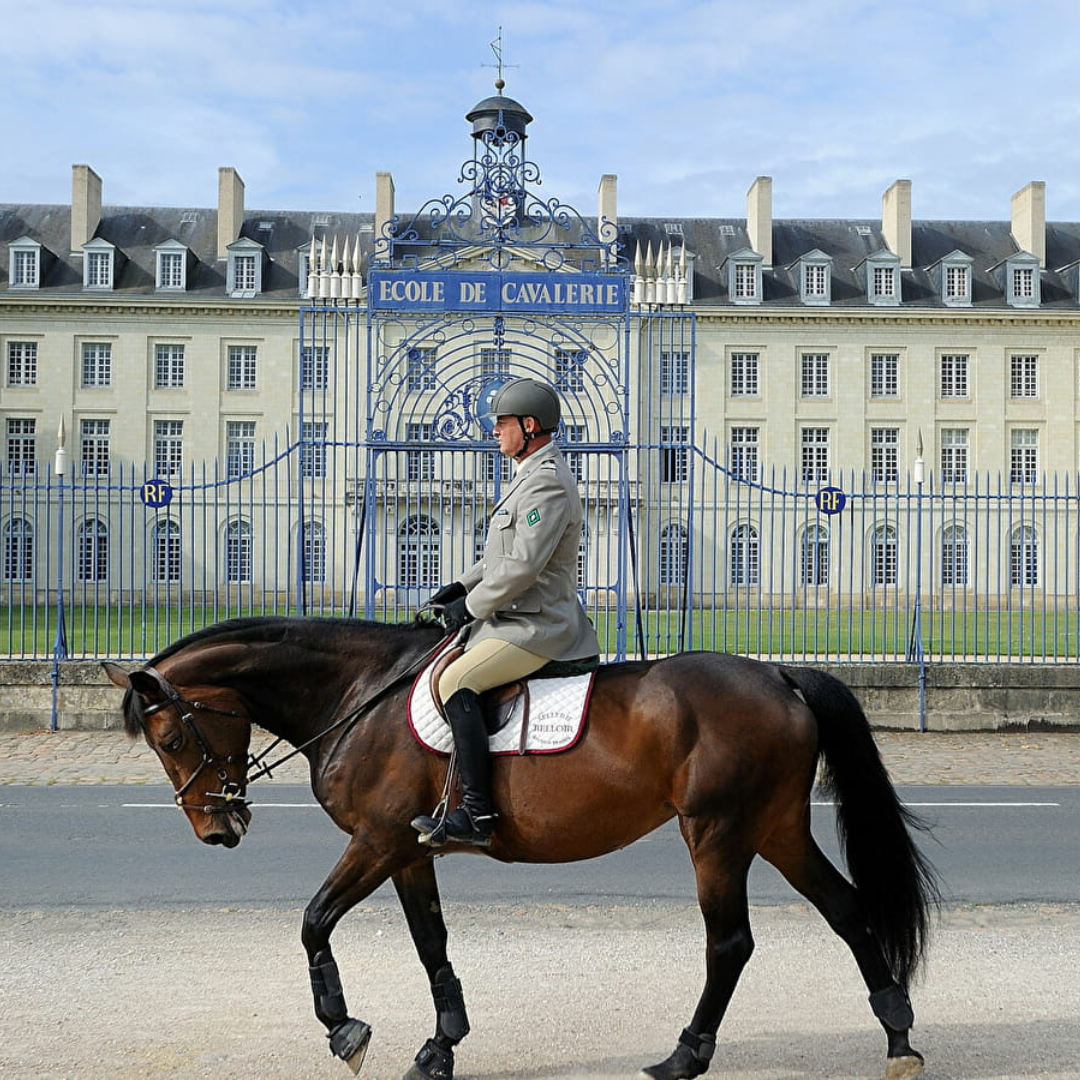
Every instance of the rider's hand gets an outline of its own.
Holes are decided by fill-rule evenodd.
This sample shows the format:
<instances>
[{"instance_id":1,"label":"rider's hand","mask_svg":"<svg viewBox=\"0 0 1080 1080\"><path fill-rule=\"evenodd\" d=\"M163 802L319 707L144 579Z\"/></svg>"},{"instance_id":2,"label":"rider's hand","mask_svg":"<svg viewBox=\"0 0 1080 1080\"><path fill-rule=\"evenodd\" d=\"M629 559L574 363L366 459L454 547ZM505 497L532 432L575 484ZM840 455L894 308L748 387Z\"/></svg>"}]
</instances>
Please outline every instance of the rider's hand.
<instances>
[{"instance_id":1,"label":"rider's hand","mask_svg":"<svg viewBox=\"0 0 1080 1080\"><path fill-rule=\"evenodd\" d=\"M453 601L466 596L467 590L462 583L455 581L438 589L429 599L427 604L434 607L445 606Z\"/></svg>"},{"instance_id":2,"label":"rider's hand","mask_svg":"<svg viewBox=\"0 0 1080 1080\"><path fill-rule=\"evenodd\" d=\"M444 605L440 616L448 634L455 634L464 626L473 621L475 617L468 609L465 596L461 596Z\"/></svg>"}]
</instances>

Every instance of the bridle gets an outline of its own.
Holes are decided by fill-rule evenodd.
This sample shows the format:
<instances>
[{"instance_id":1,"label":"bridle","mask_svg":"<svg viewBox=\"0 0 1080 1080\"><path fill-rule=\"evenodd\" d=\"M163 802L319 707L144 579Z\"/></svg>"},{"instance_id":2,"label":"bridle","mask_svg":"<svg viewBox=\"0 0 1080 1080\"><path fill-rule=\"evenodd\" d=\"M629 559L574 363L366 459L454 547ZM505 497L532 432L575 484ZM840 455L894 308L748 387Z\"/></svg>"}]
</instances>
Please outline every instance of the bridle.
<instances>
[{"instance_id":1,"label":"bridle","mask_svg":"<svg viewBox=\"0 0 1080 1080\"><path fill-rule=\"evenodd\" d=\"M166 699L142 709L143 719L176 705L181 722L195 740L202 752L201 761L184 783L175 790L175 803L182 810L200 811L209 814L231 813L251 803L245 797L248 780L246 773L254 760L251 755L223 755L214 751L195 718L196 712L207 712L235 718L249 719L245 714L185 698L155 668L146 668L157 680L166 694ZM195 805L184 801L184 795L204 770L215 767L223 789L218 792L204 792L205 798L221 800L220 804ZM229 780L226 767L242 761L245 766L245 778L240 782Z\"/></svg>"}]
</instances>

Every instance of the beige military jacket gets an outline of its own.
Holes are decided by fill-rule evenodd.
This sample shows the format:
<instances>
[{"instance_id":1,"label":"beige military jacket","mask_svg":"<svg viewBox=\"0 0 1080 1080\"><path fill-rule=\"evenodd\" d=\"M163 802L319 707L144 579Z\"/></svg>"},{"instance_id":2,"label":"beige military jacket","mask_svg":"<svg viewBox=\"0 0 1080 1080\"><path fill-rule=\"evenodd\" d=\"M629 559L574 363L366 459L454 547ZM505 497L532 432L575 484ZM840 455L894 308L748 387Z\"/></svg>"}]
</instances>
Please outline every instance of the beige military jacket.
<instances>
[{"instance_id":1,"label":"beige military jacket","mask_svg":"<svg viewBox=\"0 0 1080 1080\"><path fill-rule=\"evenodd\" d=\"M578 553L582 534L583 512L577 484L556 444L549 443L524 460L493 512L489 525L483 557L459 578L468 591L467 606L478 621L472 627L467 648L489 637L505 641L554 660L580 660L599 654L598 637L578 598L576 585Z\"/></svg>"}]
</instances>

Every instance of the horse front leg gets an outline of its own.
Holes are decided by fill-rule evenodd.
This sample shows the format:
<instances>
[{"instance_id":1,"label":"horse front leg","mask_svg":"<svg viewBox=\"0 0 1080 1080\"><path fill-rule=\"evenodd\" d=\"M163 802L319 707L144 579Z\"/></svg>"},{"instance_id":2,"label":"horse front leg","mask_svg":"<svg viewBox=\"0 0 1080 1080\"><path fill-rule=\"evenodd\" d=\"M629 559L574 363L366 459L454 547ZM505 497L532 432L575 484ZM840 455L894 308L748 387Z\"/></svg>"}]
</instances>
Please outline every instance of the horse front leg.
<instances>
[{"instance_id":1,"label":"horse front leg","mask_svg":"<svg viewBox=\"0 0 1080 1080\"><path fill-rule=\"evenodd\" d=\"M378 856L354 837L318 892L306 908L302 928L302 942L307 955L316 1016L326 1028L331 1052L348 1064L354 1074L360 1072L372 1033L370 1025L349 1016L338 968L330 946L330 937L341 918L390 876L390 870Z\"/></svg>"},{"instance_id":2,"label":"horse front leg","mask_svg":"<svg viewBox=\"0 0 1080 1080\"><path fill-rule=\"evenodd\" d=\"M683 818L680 823L694 862L699 903L705 922L707 941L706 964L706 983L690 1023L681 1033L675 1050L665 1061L642 1070L641 1075L652 1080L690 1080L707 1072L715 1050L717 1032L743 969L751 957L754 947L749 918L747 884L750 859L716 840L714 829Z\"/></svg>"},{"instance_id":3,"label":"horse front leg","mask_svg":"<svg viewBox=\"0 0 1080 1080\"><path fill-rule=\"evenodd\" d=\"M428 976L436 1012L436 1032L421 1049L404 1080L452 1080L454 1063L453 1048L469 1033L470 1027L465 1008L463 992L447 956L447 931L443 917L433 860L429 859L394 875L392 879L402 905L413 941Z\"/></svg>"}]
</instances>

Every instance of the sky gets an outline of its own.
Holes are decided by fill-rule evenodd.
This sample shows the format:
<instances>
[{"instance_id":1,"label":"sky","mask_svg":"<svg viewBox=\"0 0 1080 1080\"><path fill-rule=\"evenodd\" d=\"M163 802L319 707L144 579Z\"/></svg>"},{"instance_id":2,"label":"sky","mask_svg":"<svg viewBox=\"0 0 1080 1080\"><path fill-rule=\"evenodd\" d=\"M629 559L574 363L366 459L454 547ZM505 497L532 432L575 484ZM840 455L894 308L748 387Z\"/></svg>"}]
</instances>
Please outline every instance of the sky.
<instances>
[{"instance_id":1,"label":"sky","mask_svg":"<svg viewBox=\"0 0 1080 1080\"><path fill-rule=\"evenodd\" d=\"M1008 220L1011 195L1032 180L1046 181L1048 220L1080 221L1080 9L1073 0L523 0L505 4L470 0L173 0L0 0L0 133L0 203L70 203L72 163L89 164L102 178L106 205L215 207L218 166L234 166L245 182L245 205L252 210L374 211L375 172L392 172L398 212L418 209L426 199L460 194L459 168L473 153L465 113L494 90L499 29L506 91L532 113L528 156L541 170L540 196L559 199L592 216L601 175L618 175L618 216L746 217L746 192L757 175L772 176L775 218L879 218L882 194L898 178L910 179L916 219Z\"/></svg>"}]
</instances>

